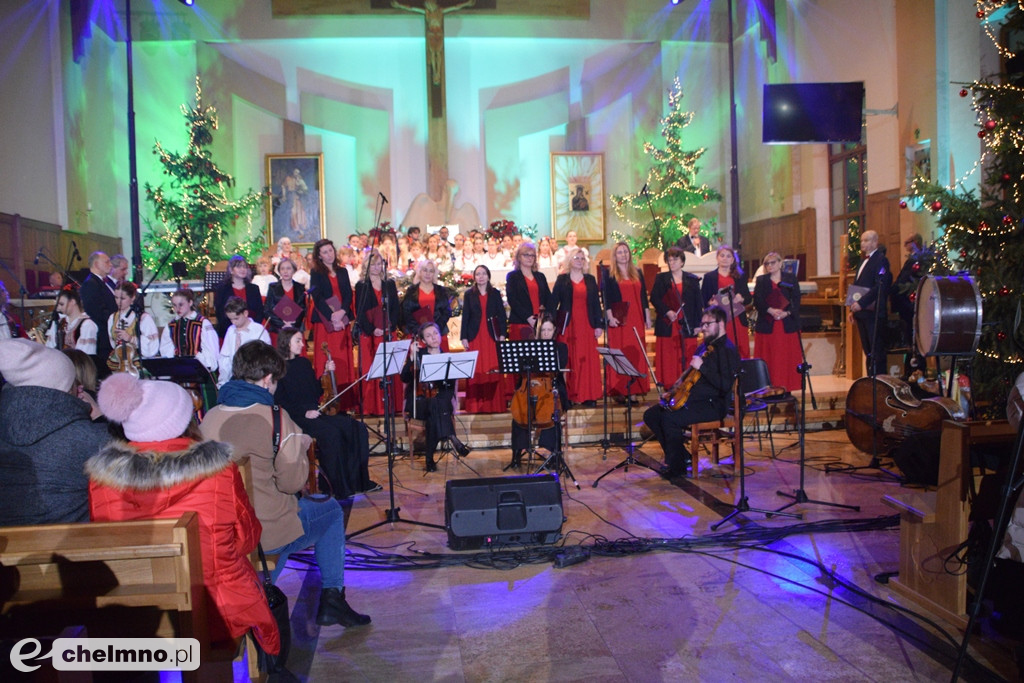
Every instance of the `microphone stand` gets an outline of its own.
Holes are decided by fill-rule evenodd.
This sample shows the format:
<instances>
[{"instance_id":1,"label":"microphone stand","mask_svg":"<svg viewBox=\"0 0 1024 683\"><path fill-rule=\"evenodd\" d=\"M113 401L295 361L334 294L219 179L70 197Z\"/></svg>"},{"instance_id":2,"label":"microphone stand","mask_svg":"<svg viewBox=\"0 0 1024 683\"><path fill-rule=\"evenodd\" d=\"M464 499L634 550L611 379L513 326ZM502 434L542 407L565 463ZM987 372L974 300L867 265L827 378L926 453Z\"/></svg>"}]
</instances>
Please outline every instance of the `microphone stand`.
<instances>
[{"instance_id":1,"label":"microphone stand","mask_svg":"<svg viewBox=\"0 0 1024 683\"><path fill-rule=\"evenodd\" d=\"M1 259L0 265L11 277L19 286L20 310L20 315L25 316L25 298L27 295L27 290L22 282ZM14 321L4 308L1 312L8 321L8 327L12 338L17 337L16 330L14 326ZM21 331L27 335L27 332L24 319L21 323Z\"/></svg>"},{"instance_id":2,"label":"microphone stand","mask_svg":"<svg viewBox=\"0 0 1024 683\"><path fill-rule=\"evenodd\" d=\"M66 283L70 282L75 284L76 287L80 287L81 283L73 277L70 274L68 269L55 262L48 256L44 252L42 248L37 252L37 263L39 258L40 258L52 265L57 271L62 273Z\"/></svg>"},{"instance_id":3,"label":"microphone stand","mask_svg":"<svg viewBox=\"0 0 1024 683\"><path fill-rule=\"evenodd\" d=\"M602 460L606 460L610 444L608 409L608 385L607 378L608 370L607 363L602 363L603 407L603 437L600 442L602 450ZM608 276L603 271L603 262L599 262L598 267L598 274L603 276L602 281L597 284L601 299L602 318L604 330L604 344L606 351L609 347L609 328L607 316L607 296L606 289Z\"/></svg>"}]
</instances>

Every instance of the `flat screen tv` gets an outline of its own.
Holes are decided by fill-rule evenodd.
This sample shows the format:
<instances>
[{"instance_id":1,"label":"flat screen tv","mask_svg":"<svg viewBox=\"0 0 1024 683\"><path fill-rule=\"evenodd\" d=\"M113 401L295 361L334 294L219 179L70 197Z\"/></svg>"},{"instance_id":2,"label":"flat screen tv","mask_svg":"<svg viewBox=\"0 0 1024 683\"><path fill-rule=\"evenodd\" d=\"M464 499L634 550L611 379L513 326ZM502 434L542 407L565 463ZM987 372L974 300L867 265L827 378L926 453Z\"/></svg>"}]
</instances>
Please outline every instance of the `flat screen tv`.
<instances>
[{"instance_id":1,"label":"flat screen tv","mask_svg":"<svg viewBox=\"0 0 1024 683\"><path fill-rule=\"evenodd\" d=\"M763 128L763 142L767 144L792 144L857 142L861 140L862 117L865 90L863 82L830 83L764 84Z\"/></svg>"}]
</instances>

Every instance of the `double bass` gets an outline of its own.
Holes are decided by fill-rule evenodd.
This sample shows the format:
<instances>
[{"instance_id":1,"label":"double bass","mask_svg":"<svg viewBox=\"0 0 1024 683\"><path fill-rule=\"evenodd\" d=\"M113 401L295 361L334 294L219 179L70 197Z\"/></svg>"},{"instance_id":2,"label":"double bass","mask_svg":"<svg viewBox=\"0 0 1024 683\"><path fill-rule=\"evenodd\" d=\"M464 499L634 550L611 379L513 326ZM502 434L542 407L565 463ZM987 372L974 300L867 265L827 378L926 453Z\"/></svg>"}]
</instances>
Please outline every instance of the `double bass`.
<instances>
[{"instance_id":1,"label":"double bass","mask_svg":"<svg viewBox=\"0 0 1024 683\"><path fill-rule=\"evenodd\" d=\"M942 396L923 399L914 396L909 385L897 377L889 375L879 375L874 378L866 377L856 380L847 394L845 428L851 443L864 453L886 452L894 448L906 439L940 431L942 423L948 419L960 421L966 418L958 403Z\"/></svg>"}]
</instances>

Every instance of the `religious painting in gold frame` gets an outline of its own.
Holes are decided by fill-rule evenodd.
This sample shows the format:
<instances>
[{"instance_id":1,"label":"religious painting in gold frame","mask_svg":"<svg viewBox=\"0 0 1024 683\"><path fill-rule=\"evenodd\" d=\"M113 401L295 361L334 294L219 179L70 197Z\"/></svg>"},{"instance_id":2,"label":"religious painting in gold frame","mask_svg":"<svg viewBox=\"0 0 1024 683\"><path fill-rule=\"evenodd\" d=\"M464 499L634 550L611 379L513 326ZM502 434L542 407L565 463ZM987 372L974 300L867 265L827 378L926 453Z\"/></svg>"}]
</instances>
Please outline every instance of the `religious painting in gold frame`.
<instances>
[{"instance_id":1,"label":"religious painting in gold frame","mask_svg":"<svg viewBox=\"0 0 1024 683\"><path fill-rule=\"evenodd\" d=\"M605 196L603 178L603 153L581 152L553 152L551 156L551 192L553 237L562 242L568 232L575 231L580 243L603 243L605 239Z\"/></svg>"},{"instance_id":2,"label":"religious painting in gold frame","mask_svg":"<svg viewBox=\"0 0 1024 683\"><path fill-rule=\"evenodd\" d=\"M288 237L295 246L311 245L325 236L324 171L322 154L267 154L266 159L266 178L269 191L267 213L268 241L271 246L284 237Z\"/></svg>"}]
</instances>

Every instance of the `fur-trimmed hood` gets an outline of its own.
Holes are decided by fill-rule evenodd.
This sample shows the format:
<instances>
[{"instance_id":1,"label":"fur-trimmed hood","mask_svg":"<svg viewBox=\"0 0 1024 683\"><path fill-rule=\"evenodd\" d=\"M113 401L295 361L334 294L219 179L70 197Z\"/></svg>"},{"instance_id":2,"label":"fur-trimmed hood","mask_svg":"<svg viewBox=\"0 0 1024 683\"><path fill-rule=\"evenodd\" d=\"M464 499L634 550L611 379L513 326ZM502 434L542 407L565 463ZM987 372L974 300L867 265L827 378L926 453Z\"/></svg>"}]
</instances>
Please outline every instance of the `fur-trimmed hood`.
<instances>
[{"instance_id":1,"label":"fur-trimmed hood","mask_svg":"<svg viewBox=\"0 0 1024 683\"><path fill-rule=\"evenodd\" d=\"M85 472L94 483L120 490L132 489L137 490L169 489L184 483L200 480L212 476L230 465L231 448L229 444L215 441L196 442L184 451L170 452L139 451L130 444L122 441L113 441L85 463Z\"/></svg>"}]
</instances>

